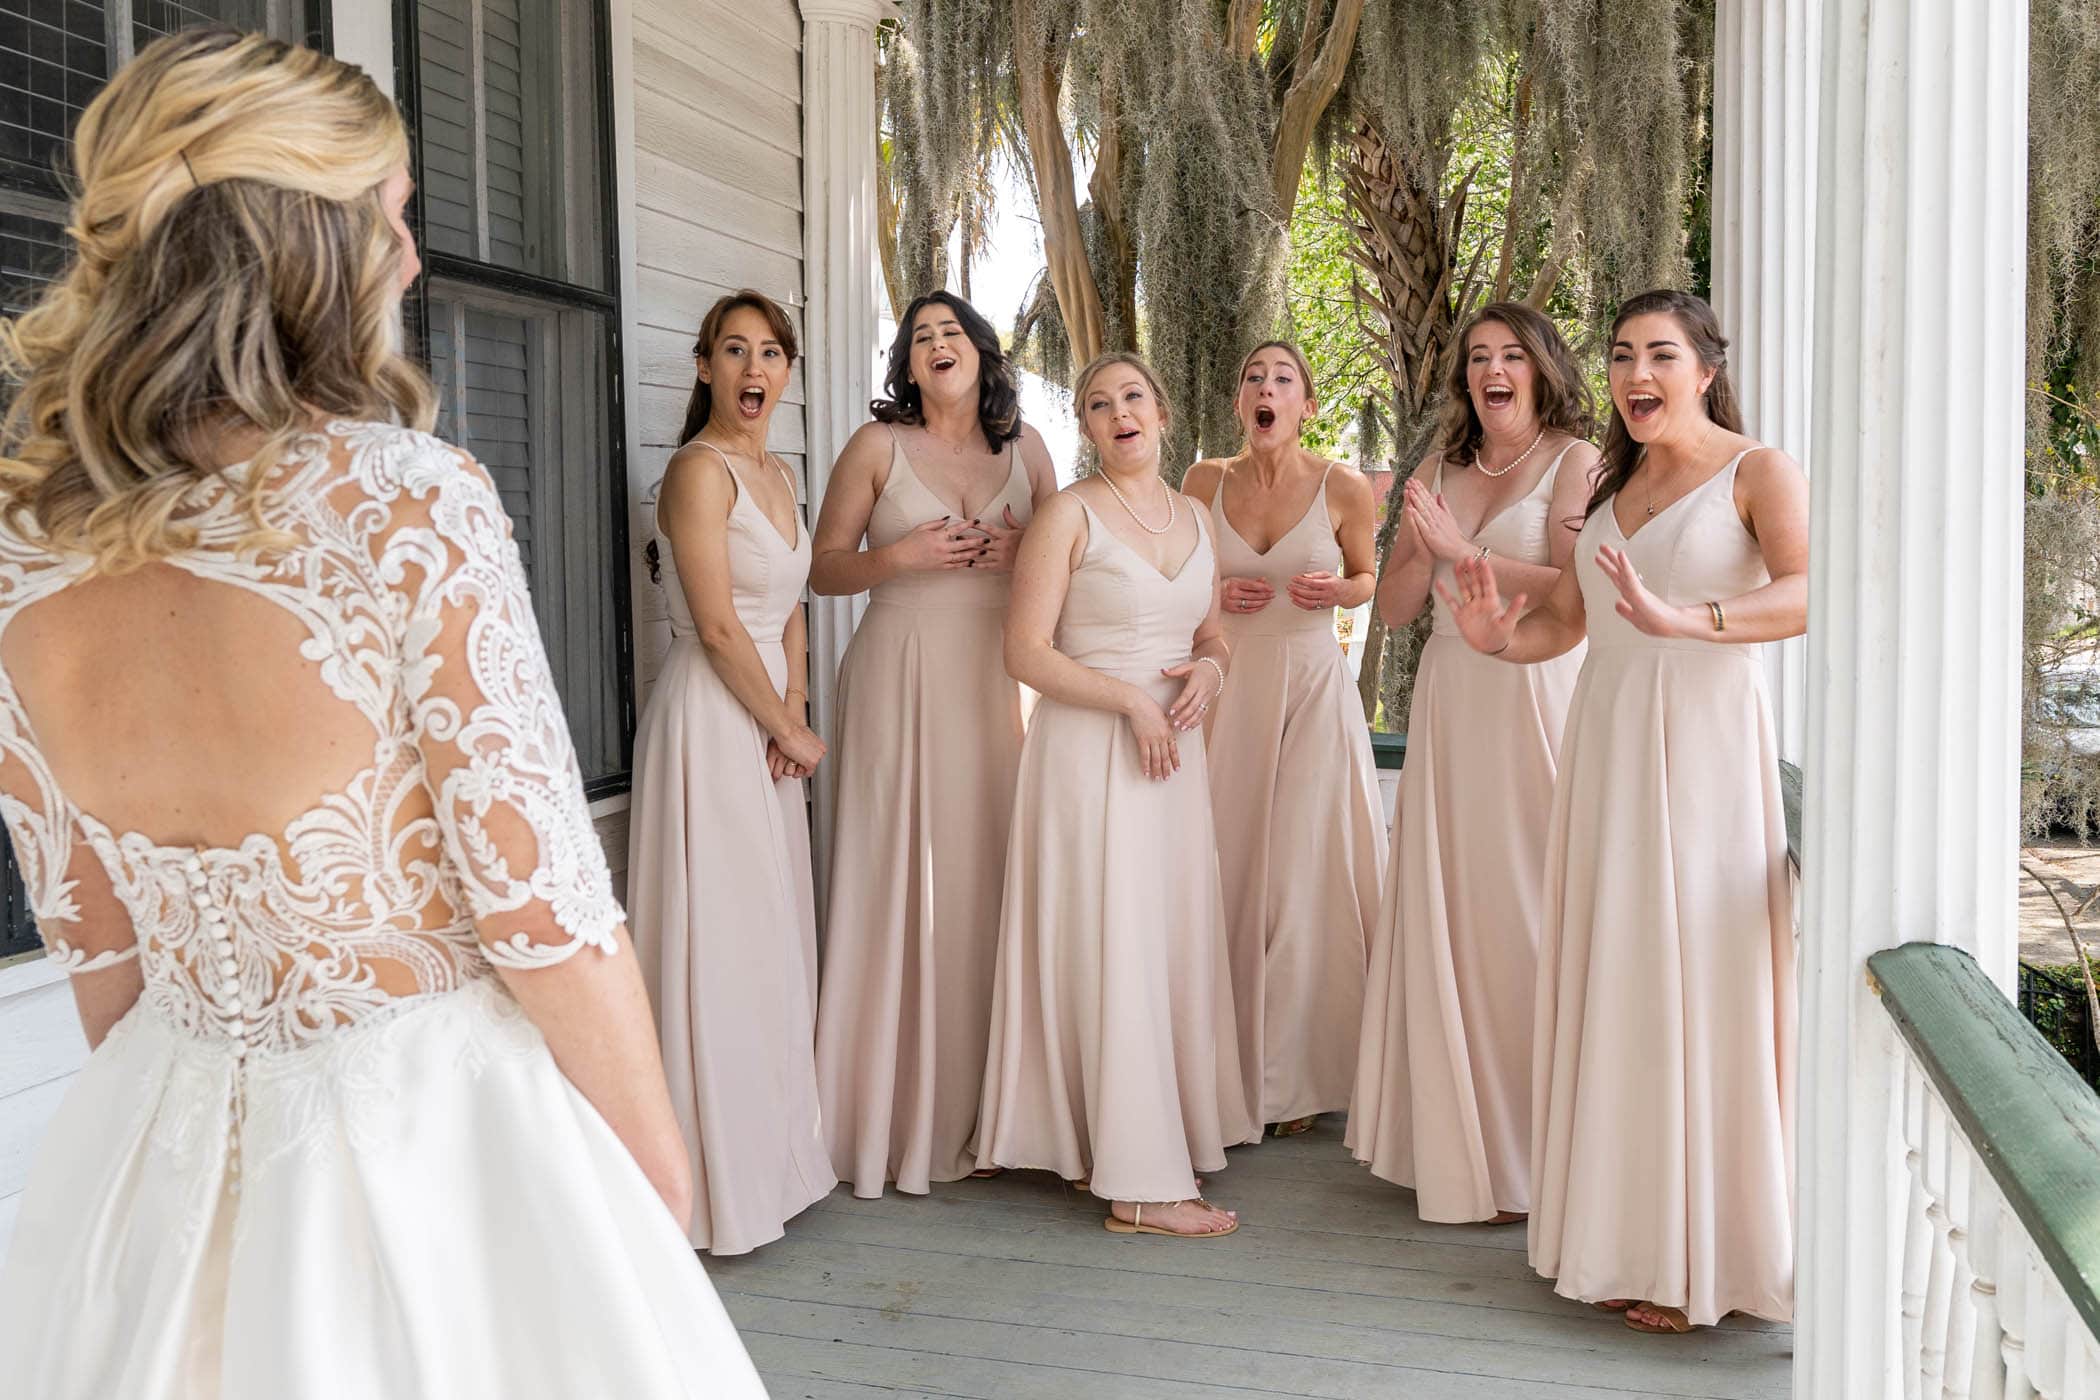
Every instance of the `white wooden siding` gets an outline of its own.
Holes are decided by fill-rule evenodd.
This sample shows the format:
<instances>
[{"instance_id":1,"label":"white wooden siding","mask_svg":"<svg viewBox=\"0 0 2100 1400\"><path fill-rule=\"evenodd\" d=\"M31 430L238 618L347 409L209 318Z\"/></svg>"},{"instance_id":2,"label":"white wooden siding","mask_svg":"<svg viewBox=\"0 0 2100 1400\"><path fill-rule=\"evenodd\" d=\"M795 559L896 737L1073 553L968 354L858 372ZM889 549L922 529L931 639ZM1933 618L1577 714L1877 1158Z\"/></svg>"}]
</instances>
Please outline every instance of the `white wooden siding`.
<instances>
[{"instance_id":1,"label":"white wooden siding","mask_svg":"<svg viewBox=\"0 0 2100 1400\"><path fill-rule=\"evenodd\" d=\"M68 1083L88 1053L66 977L54 962L38 957L0 970L0 1258L4 1256L32 1155Z\"/></svg>"},{"instance_id":2,"label":"white wooden siding","mask_svg":"<svg viewBox=\"0 0 2100 1400\"><path fill-rule=\"evenodd\" d=\"M716 299L743 286L760 290L788 307L800 334L803 292L800 19L792 0L632 0L633 180L623 195L634 245L631 295L625 309L634 453L630 462L637 702L644 705L669 643L665 598L640 559L652 529L646 502L673 449L693 383L691 348L702 316ZM772 444L806 486L804 393L799 364L773 421Z\"/></svg>"}]
</instances>

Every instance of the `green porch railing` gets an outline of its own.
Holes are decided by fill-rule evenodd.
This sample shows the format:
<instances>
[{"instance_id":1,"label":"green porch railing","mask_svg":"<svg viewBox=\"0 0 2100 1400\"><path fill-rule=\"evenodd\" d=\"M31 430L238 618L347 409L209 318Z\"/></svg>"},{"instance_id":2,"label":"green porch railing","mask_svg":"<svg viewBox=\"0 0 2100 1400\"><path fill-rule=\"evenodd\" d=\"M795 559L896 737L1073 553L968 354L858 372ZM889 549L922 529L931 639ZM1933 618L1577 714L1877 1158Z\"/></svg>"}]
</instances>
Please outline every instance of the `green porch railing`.
<instances>
[{"instance_id":1,"label":"green porch railing","mask_svg":"<svg viewBox=\"0 0 2100 1400\"><path fill-rule=\"evenodd\" d=\"M1373 731L1370 736L1376 767L1382 770L1397 770L1403 767L1407 741L1405 733L1388 733Z\"/></svg>"},{"instance_id":2,"label":"green porch railing","mask_svg":"<svg viewBox=\"0 0 2100 1400\"><path fill-rule=\"evenodd\" d=\"M2100 1101L1963 950L1945 945L1911 943L1870 956L1868 974L1904 1045L2049 1270L2068 1303L2096 1339L2100 1337Z\"/></svg>"}]
</instances>

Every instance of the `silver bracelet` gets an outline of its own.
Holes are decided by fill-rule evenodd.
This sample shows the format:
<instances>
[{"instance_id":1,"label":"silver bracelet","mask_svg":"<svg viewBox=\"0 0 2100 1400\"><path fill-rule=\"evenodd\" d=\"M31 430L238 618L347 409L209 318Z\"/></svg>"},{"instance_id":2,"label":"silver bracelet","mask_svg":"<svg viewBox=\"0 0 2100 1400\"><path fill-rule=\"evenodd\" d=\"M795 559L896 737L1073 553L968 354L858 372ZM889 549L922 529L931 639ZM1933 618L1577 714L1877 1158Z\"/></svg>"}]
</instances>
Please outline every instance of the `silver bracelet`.
<instances>
[{"instance_id":1,"label":"silver bracelet","mask_svg":"<svg viewBox=\"0 0 2100 1400\"><path fill-rule=\"evenodd\" d=\"M1208 664L1216 671L1218 678L1220 692L1225 682L1226 674L1224 668L1215 659L1208 657L1202 657L1197 660L1202 664Z\"/></svg>"}]
</instances>

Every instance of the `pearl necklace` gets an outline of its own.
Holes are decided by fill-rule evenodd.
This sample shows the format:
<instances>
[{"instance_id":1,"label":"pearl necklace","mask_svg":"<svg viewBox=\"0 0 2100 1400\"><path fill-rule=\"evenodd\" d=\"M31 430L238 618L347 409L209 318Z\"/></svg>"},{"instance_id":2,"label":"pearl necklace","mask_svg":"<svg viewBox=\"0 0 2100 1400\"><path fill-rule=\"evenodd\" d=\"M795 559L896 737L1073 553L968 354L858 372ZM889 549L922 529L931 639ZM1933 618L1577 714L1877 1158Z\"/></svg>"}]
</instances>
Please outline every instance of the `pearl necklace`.
<instances>
[{"instance_id":1,"label":"pearl necklace","mask_svg":"<svg viewBox=\"0 0 2100 1400\"><path fill-rule=\"evenodd\" d=\"M1138 515L1107 473L1103 471L1100 476L1126 512L1139 527L1154 536L1164 535L1172 529L1176 518L1175 494L1171 489L1167 490L1168 515L1165 525L1156 529L1148 524Z\"/></svg>"},{"instance_id":2,"label":"pearl necklace","mask_svg":"<svg viewBox=\"0 0 2100 1400\"><path fill-rule=\"evenodd\" d=\"M1502 469L1490 470L1476 457L1476 466L1482 475L1492 478L1498 478L1509 473L1530 456L1544 436L1545 429L1543 425L1528 447Z\"/></svg>"}]
</instances>

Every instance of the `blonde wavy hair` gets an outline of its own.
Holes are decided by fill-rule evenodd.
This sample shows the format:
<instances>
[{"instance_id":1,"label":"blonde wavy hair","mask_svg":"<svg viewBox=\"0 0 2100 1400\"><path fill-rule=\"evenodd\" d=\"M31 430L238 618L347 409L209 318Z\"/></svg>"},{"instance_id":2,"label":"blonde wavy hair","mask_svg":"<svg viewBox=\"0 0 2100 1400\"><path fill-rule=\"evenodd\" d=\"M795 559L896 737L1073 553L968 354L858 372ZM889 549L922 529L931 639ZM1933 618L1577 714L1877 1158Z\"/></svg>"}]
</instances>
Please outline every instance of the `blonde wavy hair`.
<instances>
[{"instance_id":1,"label":"blonde wavy hair","mask_svg":"<svg viewBox=\"0 0 2100 1400\"><path fill-rule=\"evenodd\" d=\"M379 189L408 158L407 134L394 107L362 70L306 48L218 27L158 39L122 69L84 111L75 134L70 266L24 316L0 323L0 368L13 394L0 430L0 514L57 551L91 554L99 570L122 571L190 547L195 535L178 517L184 494L221 471L215 447L229 430L260 435L240 495L259 546L270 542L262 511L270 469L320 415L393 421L428 430L436 408L428 377L400 352L400 245L387 220Z\"/></svg>"}]
</instances>

